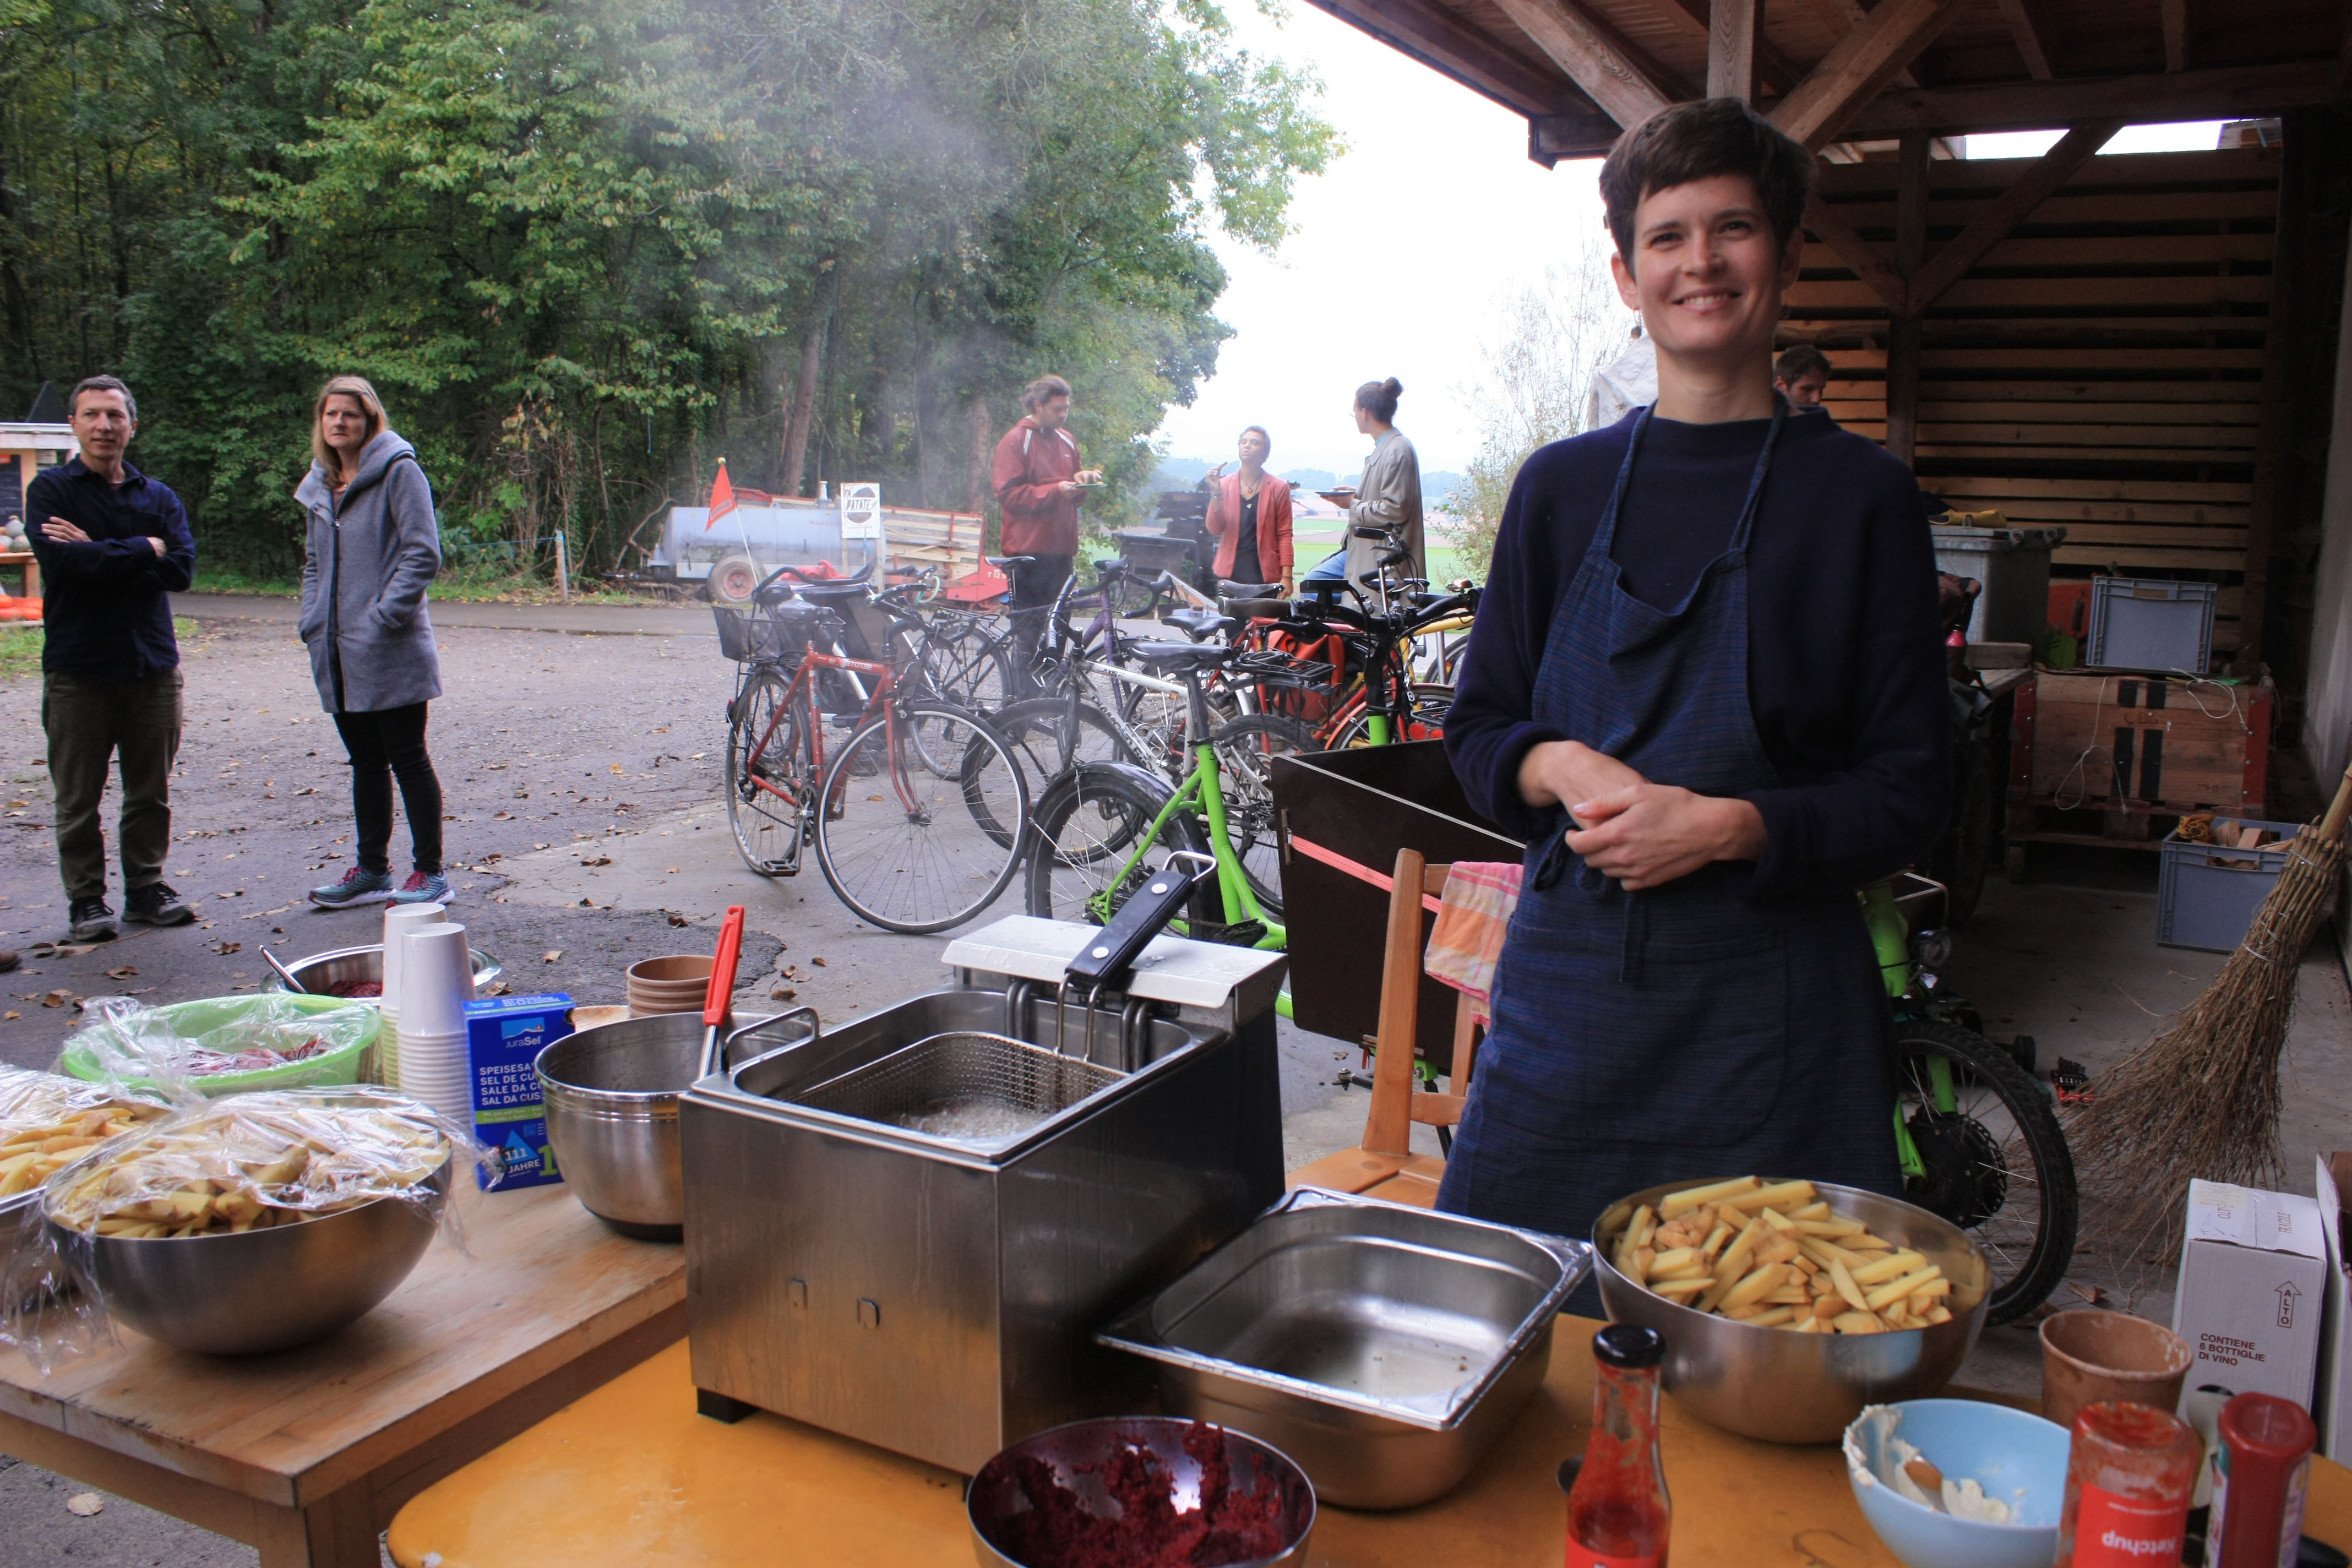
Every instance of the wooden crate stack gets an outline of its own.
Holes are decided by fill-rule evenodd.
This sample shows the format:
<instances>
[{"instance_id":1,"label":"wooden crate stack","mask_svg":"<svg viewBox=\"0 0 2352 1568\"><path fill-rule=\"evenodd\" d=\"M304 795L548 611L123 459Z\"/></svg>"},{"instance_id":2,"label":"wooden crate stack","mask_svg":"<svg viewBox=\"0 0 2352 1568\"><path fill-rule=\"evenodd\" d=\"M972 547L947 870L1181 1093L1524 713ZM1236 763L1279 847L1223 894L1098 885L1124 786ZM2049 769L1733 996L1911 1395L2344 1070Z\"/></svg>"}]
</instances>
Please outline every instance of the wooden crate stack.
<instances>
[{"instance_id":1,"label":"wooden crate stack","mask_svg":"<svg viewBox=\"0 0 2352 1568\"><path fill-rule=\"evenodd\" d=\"M2015 701L2006 836L2011 841L2144 842L2161 837L2169 819L2197 810L2216 810L2233 816L2263 816L2274 691L2269 682L2237 684L2130 674L2045 672L2019 689ZM2068 830L2066 813L2099 813L2098 832Z\"/></svg>"}]
</instances>

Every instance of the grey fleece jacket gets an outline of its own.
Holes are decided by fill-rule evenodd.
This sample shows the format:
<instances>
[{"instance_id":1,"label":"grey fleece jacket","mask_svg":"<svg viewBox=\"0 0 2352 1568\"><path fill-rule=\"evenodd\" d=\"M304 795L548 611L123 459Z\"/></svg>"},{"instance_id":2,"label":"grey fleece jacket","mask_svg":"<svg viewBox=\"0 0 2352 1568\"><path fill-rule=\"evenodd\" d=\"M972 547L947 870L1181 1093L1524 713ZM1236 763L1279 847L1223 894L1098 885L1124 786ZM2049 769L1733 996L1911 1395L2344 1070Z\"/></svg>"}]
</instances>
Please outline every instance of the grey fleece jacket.
<instances>
[{"instance_id":1,"label":"grey fleece jacket","mask_svg":"<svg viewBox=\"0 0 2352 1568\"><path fill-rule=\"evenodd\" d=\"M374 712L428 700L441 694L437 651L425 605L426 590L440 567L441 556L432 490L409 442L384 429L362 450L356 476L338 498L323 468L316 463L295 492L309 512L299 632L310 653L315 683L327 711Z\"/></svg>"},{"instance_id":2,"label":"grey fleece jacket","mask_svg":"<svg viewBox=\"0 0 2352 1568\"><path fill-rule=\"evenodd\" d=\"M1385 546L1353 535L1355 526L1386 528L1412 555L1410 575L1425 576L1426 558L1420 472L1415 450L1402 432L1392 428L1379 440L1365 464L1356 500L1348 510L1349 531L1346 543L1346 570L1349 583L1355 584L1375 565Z\"/></svg>"}]
</instances>

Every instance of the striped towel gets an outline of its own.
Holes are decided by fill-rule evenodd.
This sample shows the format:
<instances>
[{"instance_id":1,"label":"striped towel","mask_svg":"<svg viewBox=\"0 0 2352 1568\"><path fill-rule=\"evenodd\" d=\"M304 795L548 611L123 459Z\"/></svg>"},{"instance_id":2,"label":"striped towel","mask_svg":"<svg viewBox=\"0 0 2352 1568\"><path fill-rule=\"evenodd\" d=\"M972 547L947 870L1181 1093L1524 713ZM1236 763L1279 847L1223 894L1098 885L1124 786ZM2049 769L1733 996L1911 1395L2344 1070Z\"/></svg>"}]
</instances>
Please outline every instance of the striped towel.
<instances>
[{"instance_id":1,"label":"striped towel","mask_svg":"<svg viewBox=\"0 0 2352 1568\"><path fill-rule=\"evenodd\" d=\"M1471 997L1474 1020L1481 1024L1491 1023L1490 990L1508 922L1518 900L1523 869L1520 863L1454 861L1451 866L1424 961L1425 973Z\"/></svg>"}]
</instances>

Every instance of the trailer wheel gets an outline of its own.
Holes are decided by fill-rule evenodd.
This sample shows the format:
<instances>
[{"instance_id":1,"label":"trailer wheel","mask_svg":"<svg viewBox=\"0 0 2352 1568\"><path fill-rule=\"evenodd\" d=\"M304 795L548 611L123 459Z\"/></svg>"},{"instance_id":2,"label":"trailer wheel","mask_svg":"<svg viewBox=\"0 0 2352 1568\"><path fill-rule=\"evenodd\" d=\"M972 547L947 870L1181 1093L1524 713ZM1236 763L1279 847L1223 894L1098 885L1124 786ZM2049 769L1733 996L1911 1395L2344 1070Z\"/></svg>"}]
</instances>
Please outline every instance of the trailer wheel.
<instances>
[{"instance_id":1,"label":"trailer wheel","mask_svg":"<svg viewBox=\"0 0 2352 1568\"><path fill-rule=\"evenodd\" d=\"M757 564L748 555L721 558L712 568L708 580L709 592L712 602L721 605L739 605L749 604L763 575Z\"/></svg>"}]
</instances>

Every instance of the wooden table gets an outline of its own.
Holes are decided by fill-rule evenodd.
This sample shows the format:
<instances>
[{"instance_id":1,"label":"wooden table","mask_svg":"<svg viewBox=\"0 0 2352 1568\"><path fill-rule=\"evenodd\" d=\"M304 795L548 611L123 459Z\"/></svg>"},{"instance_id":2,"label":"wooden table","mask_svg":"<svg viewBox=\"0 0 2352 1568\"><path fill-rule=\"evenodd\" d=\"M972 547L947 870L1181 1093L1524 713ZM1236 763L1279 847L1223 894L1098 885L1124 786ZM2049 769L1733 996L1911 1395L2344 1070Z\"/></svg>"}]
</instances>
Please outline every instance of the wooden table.
<instances>
[{"instance_id":1,"label":"wooden table","mask_svg":"<svg viewBox=\"0 0 2352 1568\"><path fill-rule=\"evenodd\" d=\"M0 551L0 567L17 566L22 567L24 577L24 591L20 597L37 600L42 597L40 569L37 557L30 549L17 551Z\"/></svg>"},{"instance_id":2,"label":"wooden table","mask_svg":"<svg viewBox=\"0 0 2352 1568\"><path fill-rule=\"evenodd\" d=\"M438 1239L403 1286L360 1322L320 1343L273 1355L220 1359L178 1352L123 1330L121 1345L63 1363L46 1377L15 1351L0 1352L0 1450L258 1547L263 1568L378 1568L378 1534L407 1499L681 1338L686 1329L683 1248L622 1238L588 1215L563 1185L500 1194L465 1193L458 1202L469 1258Z\"/></svg>"},{"instance_id":3,"label":"wooden table","mask_svg":"<svg viewBox=\"0 0 2352 1568\"><path fill-rule=\"evenodd\" d=\"M861 1568L931 1568L971 1562L960 1476L762 1412L733 1426L698 1416L684 1344L674 1346L418 1495L393 1521L388 1545L403 1568L516 1568L554 1563L572 1568L770 1568L774 1563L857 1564ZM1470 1478L1444 1500L1398 1514L1322 1509L1308 1553L1312 1568L1426 1568L1434 1563L1555 1568L1565 1547L1565 1509L1554 1475L1560 1460L1583 1451L1591 1410L1592 1321L1563 1317L1547 1384ZM1665 1400L1662 1447L1675 1510L1672 1555L1676 1563L1769 1568L1899 1568L1855 1505L1836 1447L1786 1447L1730 1436ZM2315 1461L2305 1530L2321 1540L2352 1543L2352 1471Z\"/></svg>"}]
</instances>

